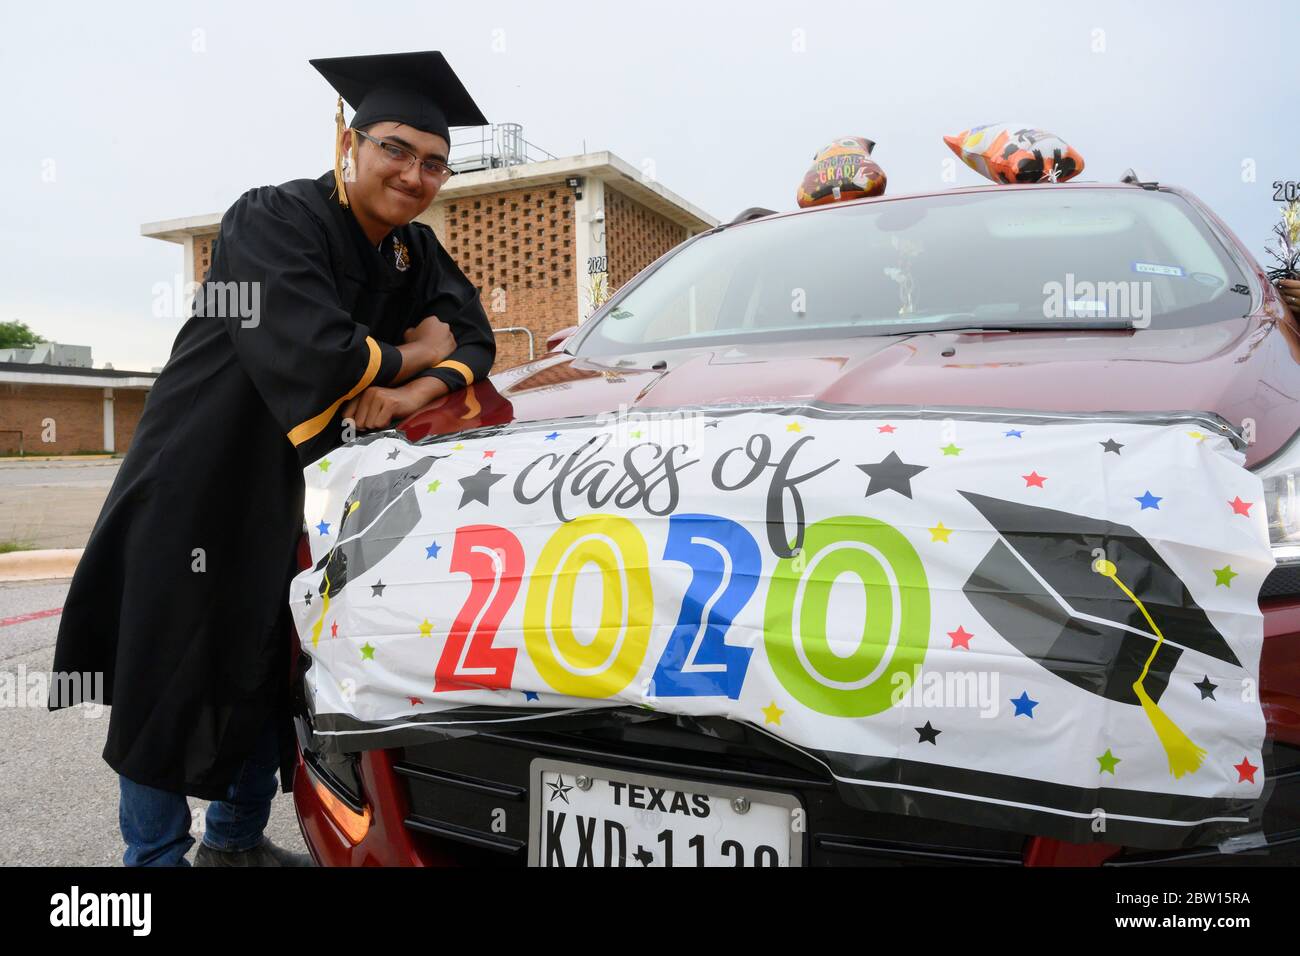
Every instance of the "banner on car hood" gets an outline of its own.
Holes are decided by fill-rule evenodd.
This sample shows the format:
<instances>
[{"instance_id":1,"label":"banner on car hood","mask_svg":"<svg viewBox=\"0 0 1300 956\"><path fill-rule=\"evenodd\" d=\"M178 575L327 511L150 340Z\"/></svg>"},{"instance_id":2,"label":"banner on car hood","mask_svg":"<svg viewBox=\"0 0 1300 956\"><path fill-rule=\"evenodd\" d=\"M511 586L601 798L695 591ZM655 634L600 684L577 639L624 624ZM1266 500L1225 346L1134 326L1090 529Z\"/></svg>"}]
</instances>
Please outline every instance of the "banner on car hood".
<instances>
[{"instance_id":1,"label":"banner on car hood","mask_svg":"<svg viewBox=\"0 0 1300 956\"><path fill-rule=\"evenodd\" d=\"M1257 592L1272 566L1261 487L1221 421L1188 414L1149 417L804 406L711 408L514 424L409 442L391 430L339 448L306 470L306 515L314 567L295 578L290 601L303 651L316 746L335 752L408 745L442 735L535 728L563 720L706 714L743 722L821 762L845 799L862 808L1087 841L1158 847L1204 844L1257 830L1265 788L1265 725L1258 694L1262 625Z\"/></svg>"}]
</instances>

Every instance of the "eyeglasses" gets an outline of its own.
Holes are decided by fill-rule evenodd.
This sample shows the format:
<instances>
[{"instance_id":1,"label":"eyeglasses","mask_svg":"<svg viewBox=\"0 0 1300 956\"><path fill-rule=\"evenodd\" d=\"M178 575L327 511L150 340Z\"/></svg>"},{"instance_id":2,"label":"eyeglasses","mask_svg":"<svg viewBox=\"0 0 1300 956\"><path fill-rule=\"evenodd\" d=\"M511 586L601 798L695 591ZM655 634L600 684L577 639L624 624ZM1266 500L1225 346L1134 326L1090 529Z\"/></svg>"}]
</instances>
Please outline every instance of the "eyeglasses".
<instances>
[{"instance_id":1,"label":"eyeglasses","mask_svg":"<svg viewBox=\"0 0 1300 956\"><path fill-rule=\"evenodd\" d=\"M443 183L455 173L453 169L441 161L434 159L420 160L412 151L393 143L378 139L358 129L352 129L353 133L379 147L389 161L395 164L400 163L403 171L410 169L413 164L419 163L422 174Z\"/></svg>"}]
</instances>

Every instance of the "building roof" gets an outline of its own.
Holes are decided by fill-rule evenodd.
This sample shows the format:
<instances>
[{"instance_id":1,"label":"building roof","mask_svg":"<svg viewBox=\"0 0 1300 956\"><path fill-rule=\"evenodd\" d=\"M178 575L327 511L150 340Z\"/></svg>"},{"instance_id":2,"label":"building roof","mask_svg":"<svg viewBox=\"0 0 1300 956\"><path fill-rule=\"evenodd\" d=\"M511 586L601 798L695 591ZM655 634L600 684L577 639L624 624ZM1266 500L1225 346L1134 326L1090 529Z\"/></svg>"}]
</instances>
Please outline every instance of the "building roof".
<instances>
[{"instance_id":1,"label":"building roof","mask_svg":"<svg viewBox=\"0 0 1300 956\"><path fill-rule=\"evenodd\" d=\"M83 387L151 388L159 373L131 370L62 366L34 363L0 362L0 383L13 384L57 385Z\"/></svg>"}]
</instances>

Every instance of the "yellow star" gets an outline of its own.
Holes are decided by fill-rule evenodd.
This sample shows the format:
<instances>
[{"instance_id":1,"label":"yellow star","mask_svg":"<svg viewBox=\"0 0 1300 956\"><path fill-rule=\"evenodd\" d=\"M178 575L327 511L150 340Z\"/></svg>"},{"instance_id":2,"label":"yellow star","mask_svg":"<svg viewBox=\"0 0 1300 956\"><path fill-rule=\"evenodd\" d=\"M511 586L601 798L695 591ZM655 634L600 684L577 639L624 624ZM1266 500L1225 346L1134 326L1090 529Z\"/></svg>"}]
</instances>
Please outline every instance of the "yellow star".
<instances>
[{"instance_id":1,"label":"yellow star","mask_svg":"<svg viewBox=\"0 0 1300 956\"><path fill-rule=\"evenodd\" d=\"M940 541L947 542L952 530L945 527L941 521L936 526L928 529L932 536L932 541Z\"/></svg>"},{"instance_id":2,"label":"yellow star","mask_svg":"<svg viewBox=\"0 0 1300 956\"><path fill-rule=\"evenodd\" d=\"M428 492L436 492L440 485L440 480L434 480L428 484L427 489Z\"/></svg>"},{"instance_id":3,"label":"yellow star","mask_svg":"<svg viewBox=\"0 0 1300 956\"><path fill-rule=\"evenodd\" d=\"M803 429L797 421L796 422L792 422L787 425L787 431L794 432L799 432Z\"/></svg>"},{"instance_id":4,"label":"yellow star","mask_svg":"<svg viewBox=\"0 0 1300 956\"><path fill-rule=\"evenodd\" d=\"M321 471L327 471L329 466L332 463L327 459L322 459L318 464Z\"/></svg>"},{"instance_id":5,"label":"yellow star","mask_svg":"<svg viewBox=\"0 0 1300 956\"><path fill-rule=\"evenodd\" d=\"M426 617L419 627L420 633L422 637L431 637L432 626Z\"/></svg>"},{"instance_id":6,"label":"yellow star","mask_svg":"<svg viewBox=\"0 0 1300 956\"><path fill-rule=\"evenodd\" d=\"M1208 437L1207 435L1198 431L1190 431L1186 433L1195 440L1201 441Z\"/></svg>"},{"instance_id":7,"label":"yellow star","mask_svg":"<svg viewBox=\"0 0 1300 956\"><path fill-rule=\"evenodd\" d=\"M453 448L453 450L463 450L464 446L463 443L457 443Z\"/></svg>"},{"instance_id":8,"label":"yellow star","mask_svg":"<svg viewBox=\"0 0 1300 956\"><path fill-rule=\"evenodd\" d=\"M784 712L773 702L769 705L761 709L764 716L765 724L775 724L779 725Z\"/></svg>"}]
</instances>

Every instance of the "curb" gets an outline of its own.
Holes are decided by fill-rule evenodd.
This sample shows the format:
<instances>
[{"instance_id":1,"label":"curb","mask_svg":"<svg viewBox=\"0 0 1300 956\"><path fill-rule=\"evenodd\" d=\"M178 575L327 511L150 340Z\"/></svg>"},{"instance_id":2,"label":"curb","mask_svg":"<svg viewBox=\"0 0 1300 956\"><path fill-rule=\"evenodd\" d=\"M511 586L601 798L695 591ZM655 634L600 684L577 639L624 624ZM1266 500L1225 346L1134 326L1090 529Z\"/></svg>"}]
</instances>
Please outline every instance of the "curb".
<instances>
[{"instance_id":1,"label":"curb","mask_svg":"<svg viewBox=\"0 0 1300 956\"><path fill-rule=\"evenodd\" d=\"M85 549L37 549L0 554L0 582L33 580L71 577Z\"/></svg>"}]
</instances>

